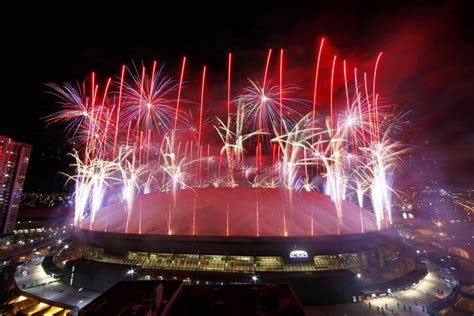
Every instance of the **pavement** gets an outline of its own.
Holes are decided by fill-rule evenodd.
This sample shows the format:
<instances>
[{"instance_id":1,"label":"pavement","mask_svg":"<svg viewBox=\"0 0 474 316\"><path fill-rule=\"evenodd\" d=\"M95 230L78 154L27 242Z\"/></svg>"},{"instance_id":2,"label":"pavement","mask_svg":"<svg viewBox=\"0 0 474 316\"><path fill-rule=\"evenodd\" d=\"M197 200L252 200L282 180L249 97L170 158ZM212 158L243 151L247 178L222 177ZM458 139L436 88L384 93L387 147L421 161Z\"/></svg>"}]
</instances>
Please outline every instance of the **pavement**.
<instances>
[{"instance_id":1,"label":"pavement","mask_svg":"<svg viewBox=\"0 0 474 316\"><path fill-rule=\"evenodd\" d=\"M448 296L457 284L457 279L454 271L441 268L427 261L428 274L418 283L407 290L396 292L383 297L373 298L361 303L349 304L342 304L326 306L306 306L305 311L307 316L331 316L335 315L348 316L379 315L398 315L402 316L427 315L426 306ZM444 291L442 296L437 290Z\"/></svg>"},{"instance_id":2,"label":"pavement","mask_svg":"<svg viewBox=\"0 0 474 316\"><path fill-rule=\"evenodd\" d=\"M41 263L46 255L38 255L18 267L14 277L17 287L21 290L47 300L58 302L72 306L76 306L82 308L102 293L101 292L93 291L66 285L60 283L60 280L47 274L42 267Z\"/></svg>"},{"instance_id":3,"label":"pavement","mask_svg":"<svg viewBox=\"0 0 474 316\"><path fill-rule=\"evenodd\" d=\"M398 315L403 316L428 315L424 307L449 295L458 282L453 270L443 269L427 261L428 273L419 283L413 285L410 289L390 294L383 297L372 298L361 303L324 306L306 306L305 311L307 316L323 316L342 315L346 316L361 315ZM45 272L41 264L46 255L40 255L34 257L23 265L19 266L15 274L15 281L18 287L22 290L42 298L82 308L98 296L100 292L88 290L66 285L60 283L59 279L52 277ZM443 296L439 293L443 290Z\"/></svg>"}]
</instances>

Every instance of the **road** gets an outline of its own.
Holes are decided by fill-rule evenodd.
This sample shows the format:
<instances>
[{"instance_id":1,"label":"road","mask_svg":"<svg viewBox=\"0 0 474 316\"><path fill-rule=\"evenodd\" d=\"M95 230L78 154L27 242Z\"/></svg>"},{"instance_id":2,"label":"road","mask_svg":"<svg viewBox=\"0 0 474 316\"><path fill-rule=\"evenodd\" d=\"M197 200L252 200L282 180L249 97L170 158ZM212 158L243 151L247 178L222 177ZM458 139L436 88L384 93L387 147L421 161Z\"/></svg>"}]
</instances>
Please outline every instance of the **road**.
<instances>
[{"instance_id":1,"label":"road","mask_svg":"<svg viewBox=\"0 0 474 316\"><path fill-rule=\"evenodd\" d=\"M49 246L55 245L57 243L57 239L56 239L50 238L52 239L43 240L25 245L19 248L17 248L6 250L2 250L0 253L0 261L9 260L11 260L19 257L22 256L31 254L35 249L37 250L46 248Z\"/></svg>"},{"instance_id":2,"label":"road","mask_svg":"<svg viewBox=\"0 0 474 316\"><path fill-rule=\"evenodd\" d=\"M45 272L41 264L45 256L46 255L40 255L34 257L23 265L19 266L15 274L15 282L19 289L45 299L81 308L101 294L100 292L93 291L66 285L60 283L59 280L52 277Z\"/></svg>"}]
</instances>

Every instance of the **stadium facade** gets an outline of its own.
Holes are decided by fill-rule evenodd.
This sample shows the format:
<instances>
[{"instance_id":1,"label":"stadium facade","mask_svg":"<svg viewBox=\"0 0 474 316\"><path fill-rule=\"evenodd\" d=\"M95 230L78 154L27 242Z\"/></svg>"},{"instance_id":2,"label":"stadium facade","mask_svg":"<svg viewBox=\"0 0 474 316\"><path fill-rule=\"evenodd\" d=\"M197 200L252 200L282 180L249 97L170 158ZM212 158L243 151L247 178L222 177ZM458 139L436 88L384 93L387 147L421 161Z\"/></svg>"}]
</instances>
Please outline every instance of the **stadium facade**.
<instances>
[{"instance_id":1,"label":"stadium facade","mask_svg":"<svg viewBox=\"0 0 474 316\"><path fill-rule=\"evenodd\" d=\"M362 301L365 296L381 295L409 287L423 278L427 271L415 252L407 246L392 228L377 230L373 213L348 202L343 202L343 217L338 221L336 208L327 196L312 192L292 192L277 189L226 188L184 189L174 193L153 192L137 198L133 203L132 216L128 215L122 203L113 203L104 208L92 223L87 218L76 228L71 246L53 259L63 269L62 282L77 287L103 291L118 281L125 279L180 279L191 284L233 284L257 282L290 284L303 304L326 304Z\"/></svg>"}]
</instances>

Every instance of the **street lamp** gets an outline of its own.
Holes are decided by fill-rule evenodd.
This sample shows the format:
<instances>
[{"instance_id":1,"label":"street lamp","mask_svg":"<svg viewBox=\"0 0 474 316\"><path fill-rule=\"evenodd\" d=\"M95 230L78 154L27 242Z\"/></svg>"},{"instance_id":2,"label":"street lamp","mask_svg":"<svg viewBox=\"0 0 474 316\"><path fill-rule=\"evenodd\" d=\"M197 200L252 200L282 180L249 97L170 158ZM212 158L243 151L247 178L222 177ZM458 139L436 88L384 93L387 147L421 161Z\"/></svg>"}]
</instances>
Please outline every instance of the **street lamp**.
<instances>
[{"instance_id":1,"label":"street lamp","mask_svg":"<svg viewBox=\"0 0 474 316\"><path fill-rule=\"evenodd\" d=\"M127 275L131 275L131 279L133 280L133 276L135 272L133 268L131 268L131 269L127 271Z\"/></svg>"},{"instance_id":2,"label":"street lamp","mask_svg":"<svg viewBox=\"0 0 474 316\"><path fill-rule=\"evenodd\" d=\"M259 278L255 275L252 276L252 280L254 283L255 286L256 284L256 283L258 279Z\"/></svg>"}]
</instances>

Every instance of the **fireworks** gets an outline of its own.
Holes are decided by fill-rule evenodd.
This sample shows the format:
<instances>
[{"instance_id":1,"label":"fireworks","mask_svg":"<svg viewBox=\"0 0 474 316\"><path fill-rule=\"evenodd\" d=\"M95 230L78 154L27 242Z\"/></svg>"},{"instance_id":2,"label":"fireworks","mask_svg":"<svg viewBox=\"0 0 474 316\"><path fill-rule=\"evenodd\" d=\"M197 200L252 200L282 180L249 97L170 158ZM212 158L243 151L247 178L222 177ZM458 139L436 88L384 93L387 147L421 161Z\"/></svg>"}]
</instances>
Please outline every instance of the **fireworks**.
<instances>
[{"instance_id":1,"label":"fireworks","mask_svg":"<svg viewBox=\"0 0 474 316\"><path fill-rule=\"evenodd\" d=\"M174 92L178 89L179 85L172 79L162 75L163 66L155 73L156 61L152 68L152 74L148 76L144 67L141 75L130 71L131 83L119 81L123 86L123 91L121 97L121 102L123 109L120 123L126 125L130 123L136 125L134 129L142 131L151 131L153 139L158 138L159 134L172 128L172 125L175 113L175 107L173 106L176 102Z\"/></svg>"},{"instance_id":2,"label":"fireworks","mask_svg":"<svg viewBox=\"0 0 474 316\"><path fill-rule=\"evenodd\" d=\"M281 126L284 122L289 123L293 122L298 117L297 112L287 103L304 103L304 100L301 100L287 97L283 98L282 95L287 96L297 91L296 87L292 86L282 87L272 85L271 81L267 81L265 86L260 86L259 82L254 82L249 79L249 86L245 88L242 94L236 98L235 102L240 103L243 117L242 119L245 124L244 128L247 132L256 130L265 131L271 130L275 126Z\"/></svg>"},{"instance_id":3,"label":"fireworks","mask_svg":"<svg viewBox=\"0 0 474 316\"><path fill-rule=\"evenodd\" d=\"M90 81L75 87L69 84L61 86L49 85L61 105L60 111L47 118L48 123L65 123L67 131L74 142L76 174L70 177L75 183L75 224L80 226L88 215L91 230L96 217L107 204L121 202L127 215L126 232L133 215L133 203L137 196L155 191L175 191L195 187L235 187L240 186L323 192L329 195L336 208L339 221L344 219L343 200L349 200L374 212L378 229L388 226L392 221L391 209L392 185L400 157L406 149L393 139L397 120L390 108L376 93L376 74L382 54L377 56L373 73L372 90L370 94L367 72L360 76L355 67L353 81L348 74L346 60L341 61L335 56L328 61L331 70L328 109L329 117L318 115L316 111L319 72L322 61L323 39L318 50L314 86L312 103L292 96L305 92L291 84L283 85L283 50L280 51L278 85L273 84L269 72L272 50L268 51L263 82L248 80L248 86L232 98L231 79L232 54L228 55L227 98L227 113L214 119L215 136L203 135L204 107L212 106L212 100L205 100L207 67L203 67L201 83L196 84L196 101L183 101L182 96L186 61L184 57L178 81L164 74L165 70L154 62L151 67L131 70L123 66L118 80L108 79L102 90L96 82L95 74L91 74ZM345 99L344 111L335 112L334 79L337 66L343 67ZM185 114L192 106L199 116L198 123ZM168 230L171 235L172 204L168 212ZM189 137L189 129L197 131L197 136ZM222 145L215 147L212 137L218 139Z\"/></svg>"},{"instance_id":4,"label":"fireworks","mask_svg":"<svg viewBox=\"0 0 474 316\"><path fill-rule=\"evenodd\" d=\"M312 116L308 114L295 124L293 128L288 132L287 123L283 123L287 134L279 135L276 128L275 131L276 137L271 140L277 143L281 151L280 174L280 182L288 189L293 190L298 180L298 167L311 165L314 161L306 158L302 153L312 145L308 142L317 131L312 127ZM305 181L309 180L306 176Z\"/></svg>"}]
</instances>

